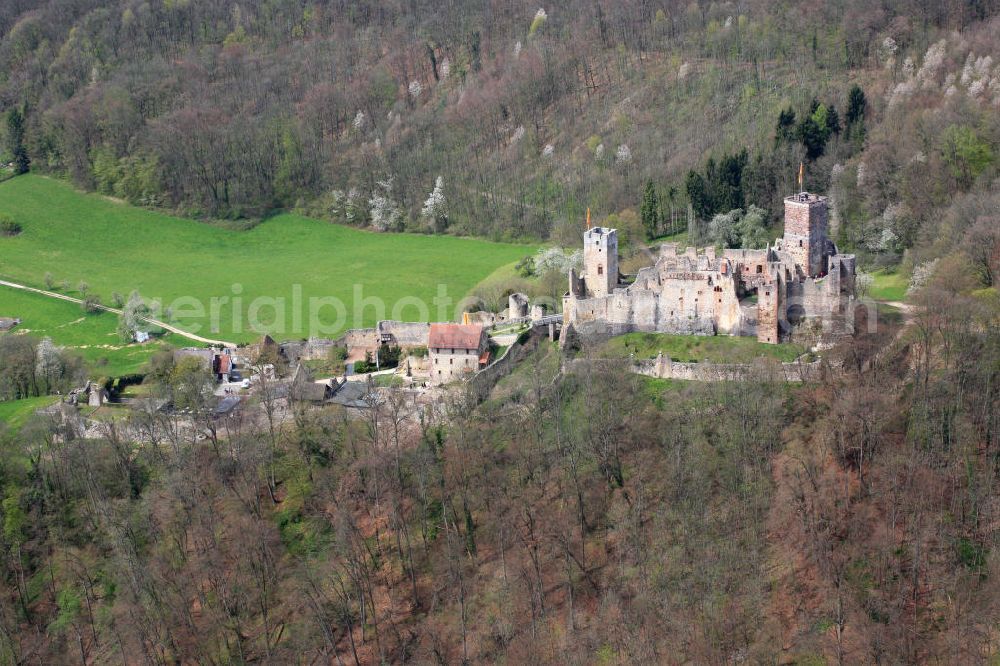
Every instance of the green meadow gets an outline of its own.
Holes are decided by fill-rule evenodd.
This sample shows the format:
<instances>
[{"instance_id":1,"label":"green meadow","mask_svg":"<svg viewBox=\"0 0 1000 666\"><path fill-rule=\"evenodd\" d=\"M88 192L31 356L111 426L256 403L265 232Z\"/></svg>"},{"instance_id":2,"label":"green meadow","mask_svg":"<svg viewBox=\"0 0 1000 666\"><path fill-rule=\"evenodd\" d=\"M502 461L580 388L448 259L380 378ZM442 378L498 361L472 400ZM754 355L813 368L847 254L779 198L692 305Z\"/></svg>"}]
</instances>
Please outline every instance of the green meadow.
<instances>
[{"instance_id":1,"label":"green meadow","mask_svg":"<svg viewBox=\"0 0 1000 666\"><path fill-rule=\"evenodd\" d=\"M867 294L875 300L892 301L904 301L909 282L905 277L897 272L890 273L883 270L872 273L873 282Z\"/></svg>"},{"instance_id":2,"label":"green meadow","mask_svg":"<svg viewBox=\"0 0 1000 666\"><path fill-rule=\"evenodd\" d=\"M414 321L441 316L435 299L441 293L452 303L443 311L454 318L457 304L470 289L497 269L536 251L536 247L446 236L374 233L288 214L277 215L248 230L234 230L129 206L98 195L80 193L63 181L28 174L0 183L0 213L12 216L25 230L17 237L0 239L0 277L42 288L46 272L72 296L81 280L107 304L114 291L125 294L136 288L147 300L159 299L166 305L173 303L174 324L203 336L248 343L262 332L246 325L252 312L277 339L306 337L310 327L309 303L312 298L325 299L314 302L315 322L324 327L316 332L329 336L347 328L369 326L382 317ZM269 301L253 301L259 297L284 300L284 312ZM212 298L216 299L217 327L212 327Z\"/></svg>"},{"instance_id":3,"label":"green meadow","mask_svg":"<svg viewBox=\"0 0 1000 666\"><path fill-rule=\"evenodd\" d=\"M6 429L10 432L17 433L36 411L56 402L59 398L55 396L41 396L43 397L28 398L10 401L0 401L0 434Z\"/></svg>"},{"instance_id":4,"label":"green meadow","mask_svg":"<svg viewBox=\"0 0 1000 666\"><path fill-rule=\"evenodd\" d=\"M123 345L116 332L118 319L116 315L104 312L87 314L76 304L21 290L0 286L0 317L9 316L21 318L22 324L6 335L29 333L37 338L50 337L56 345L70 348L85 359L95 378L99 376L118 376L139 371L153 353L162 347L165 340L179 345L183 344L183 339L169 334L158 341L141 345L135 344Z\"/></svg>"},{"instance_id":5,"label":"green meadow","mask_svg":"<svg viewBox=\"0 0 1000 666\"><path fill-rule=\"evenodd\" d=\"M773 345L758 342L755 338L731 336L697 336L651 333L631 333L613 338L602 345L602 355L614 357L644 359L654 358L660 352L677 362L691 362L742 363L749 362L758 357L767 357L786 362L792 361L807 351L803 347L792 344Z\"/></svg>"}]
</instances>

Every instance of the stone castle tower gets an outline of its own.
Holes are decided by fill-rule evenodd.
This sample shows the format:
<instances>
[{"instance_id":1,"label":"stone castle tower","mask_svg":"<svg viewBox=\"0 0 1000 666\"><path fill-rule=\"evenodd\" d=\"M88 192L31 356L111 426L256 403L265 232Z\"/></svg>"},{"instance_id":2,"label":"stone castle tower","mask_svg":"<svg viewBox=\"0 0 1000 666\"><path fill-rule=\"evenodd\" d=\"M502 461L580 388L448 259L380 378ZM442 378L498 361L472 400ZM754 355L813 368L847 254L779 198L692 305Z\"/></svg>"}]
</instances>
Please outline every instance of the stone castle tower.
<instances>
[{"instance_id":1,"label":"stone castle tower","mask_svg":"<svg viewBox=\"0 0 1000 666\"><path fill-rule=\"evenodd\" d=\"M785 212L784 234L782 247L794 261L794 263L800 265L807 276L815 277L825 274L827 270L826 262L828 209L827 198L804 192L784 198Z\"/></svg>"},{"instance_id":2,"label":"stone castle tower","mask_svg":"<svg viewBox=\"0 0 1000 666\"><path fill-rule=\"evenodd\" d=\"M758 290L757 327L757 338L760 343L775 344L779 342L779 326L781 298L778 279L773 279L761 285Z\"/></svg>"},{"instance_id":3,"label":"stone castle tower","mask_svg":"<svg viewBox=\"0 0 1000 666\"><path fill-rule=\"evenodd\" d=\"M595 227L586 232L584 236L584 265L583 269L586 292L588 297L603 297L611 293L617 287L619 271L618 267L617 238L617 230Z\"/></svg>"}]
</instances>

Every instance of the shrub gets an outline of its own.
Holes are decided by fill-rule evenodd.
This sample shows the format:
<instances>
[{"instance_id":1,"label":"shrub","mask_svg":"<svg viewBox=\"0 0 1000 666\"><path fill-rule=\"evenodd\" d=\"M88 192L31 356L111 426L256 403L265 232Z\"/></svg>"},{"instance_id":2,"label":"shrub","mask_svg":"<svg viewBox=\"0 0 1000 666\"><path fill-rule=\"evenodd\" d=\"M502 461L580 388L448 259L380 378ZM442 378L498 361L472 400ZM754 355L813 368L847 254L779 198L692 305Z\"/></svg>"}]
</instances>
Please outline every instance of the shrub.
<instances>
[{"instance_id":1,"label":"shrub","mask_svg":"<svg viewBox=\"0 0 1000 666\"><path fill-rule=\"evenodd\" d=\"M370 352L366 352L365 359L354 363L353 370L354 374L363 374L376 371L377 367L372 358Z\"/></svg>"},{"instance_id":2,"label":"shrub","mask_svg":"<svg viewBox=\"0 0 1000 666\"><path fill-rule=\"evenodd\" d=\"M0 216L0 236L12 237L21 233L22 229L21 225L8 216Z\"/></svg>"},{"instance_id":3,"label":"shrub","mask_svg":"<svg viewBox=\"0 0 1000 666\"><path fill-rule=\"evenodd\" d=\"M382 368L396 367L398 365L401 355L401 348L396 346L381 345L379 352L379 361Z\"/></svg>"},{"instance_id":4,"label":"shrub","mask_svg":"<svg viewBox=\"0 0 1000 666\"><path fill-rule=\"evenodd\" d=\"M87 314L98 312L100 309L101 301L99 297L95 295L90 295L85 298L81 307Z\"/></svg>"},{"instance_id":5,"label":"shrub","mask_svg":"<svg viewBox=\"0 0 1000 666\"><path fill-rule=\"evenodd\" d=\"M520 276L524 278L532 277L535 271L535 262L533 257L529 256L525 256L515 264L515 269Z\"/></svg>"},{"instance_id":6,"label":"shrub","mask_svg":"<svg viewBox=\"0 0 1000 666\"><path fill-rule=\"evenodd\" d=\"M988 552L986 548L964 537L959 539L956 545L956 549L959 562L964 566L970 569L979 570L983 568L986 562Z\"/></svg>"},{"instance_id":7,"label":"shrub","mask_svg":"<svg viewBox=\"0 0 1000 666\"><path fill-rule=\"evenodd\" d=\"M530 25L528 33L529 37L534 36L542 27L547 19L547 14L544 9L539 8Z\"/></svg>"}]
</instances>

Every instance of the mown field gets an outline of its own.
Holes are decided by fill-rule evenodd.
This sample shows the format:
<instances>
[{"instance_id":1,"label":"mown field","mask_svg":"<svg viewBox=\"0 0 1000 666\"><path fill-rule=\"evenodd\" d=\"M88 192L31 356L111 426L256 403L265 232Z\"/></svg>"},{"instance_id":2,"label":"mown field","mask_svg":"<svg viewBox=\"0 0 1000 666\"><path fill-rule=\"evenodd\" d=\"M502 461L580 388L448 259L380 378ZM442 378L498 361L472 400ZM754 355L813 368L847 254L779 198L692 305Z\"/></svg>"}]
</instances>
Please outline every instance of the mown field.
<instances>
[{"instance_id":1,"label":"mown field","mask_svg":"<svg viewBox=\"0 0 1000 666\"><path fill-rule=\"evenodd\" d=\"M70 348L84 357L95 376L118 376L139 371L152 354L167 342L183 345L183 339L169 334L155 342L139 345L135 344L123 345L116 332L117 316L106 312L86 314L79 305L7 287L0 286L0 316L10 316L22 318L22 324L6 335L29 333L39 338L50 337L56 345Z\"/></svg>"},{"instance_id":2,"label":"mown field","mask_svg":"<svg viewBox=\"0 0 1000 666\"><path fill-rule=\"evenodd\" d=\"M0 239L0 277L44 288L45 273L50 273L57 287L74 296L81 280L107 304L114 291L125 294L136 288L146 298L173 305L174 322L186 330L235 342L252 341L261 333L247 325L251 313L277 338L305 338L310 332L309 299L331 297L344 305L342 309L317 302L315 321L325 328L317 333L331 335L346 328L372 325L378 318L438 319L440 310L434 300L441 289L451 301L446 317L454 317L457 304L471 288L498 268L535 252L536 247L445 236L374 233L286 214L271 218L249 230L233 230L137 208L97 195L80 193L64 182L29 174L0 183L0 213L12 216L25 230L17 237ZM211 327L212 297L219 297L215 330ZM257 298L284 299L283 311L271 301L253 303Z\"/></svg>"}]
</instances>

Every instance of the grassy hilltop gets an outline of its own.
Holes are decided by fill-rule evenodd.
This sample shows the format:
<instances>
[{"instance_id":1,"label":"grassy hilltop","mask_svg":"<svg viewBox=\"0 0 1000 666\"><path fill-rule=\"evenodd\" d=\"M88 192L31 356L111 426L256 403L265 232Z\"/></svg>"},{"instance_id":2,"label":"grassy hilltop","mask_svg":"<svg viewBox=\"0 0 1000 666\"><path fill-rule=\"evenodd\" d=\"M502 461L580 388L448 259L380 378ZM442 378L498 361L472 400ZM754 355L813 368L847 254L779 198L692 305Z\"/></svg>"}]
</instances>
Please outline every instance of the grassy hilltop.
<instances>
[{"instance_id":1,"label":"grassy hilltop","mask_svg":"<svg viewBox=\"0 0 1000 666\"><path fill-rule=\"evenodd\" d=\"M0 243L0 273L4 278L41 287L47 272L73 296L81 280L107 304L114 291L125 294L136 288L147 299L160 298L166 304L185 296L204 304L206 316L180 319L177 324L206 336L248 342L260 334L246 328L248 310L255 297L286 298L284 326L275 332L276 337L303 337L307 330L294 330L291 306L294 285L301 285L302 304L307 305L310 297L335 297L346 305L346 319L339 329L372 325L380 316L370 301L356 318L354 292L359 288L364 298L383 301L387 318L395 313L408 321L424 318L413 303L425 302L433 319L437 311L433 301L441 284L455 304L475 285L496 269L535 251L535 247L453 237L406 234L379 234L325 223L290 214L273 217L249 230L232 230L136 208L96 195L82 194L63 182L29 175L0 183L0 212L20 221L25 231ZM229 297L220 310L219 331L209 330L209 311L211 297ZM319 314L324 325L332 325L338 317L334 309L326 306ZM259 309L260 318L269 325L274 319L272 306ZM1 293L0 311L16 306L8 294ZM243 299L235 314L243 326L234 321L233 297ZM302 314L302 327L308 326L308 311ZM10 314L27 318L31 313L15 311Z\"/></svg>"}]
</instances>

